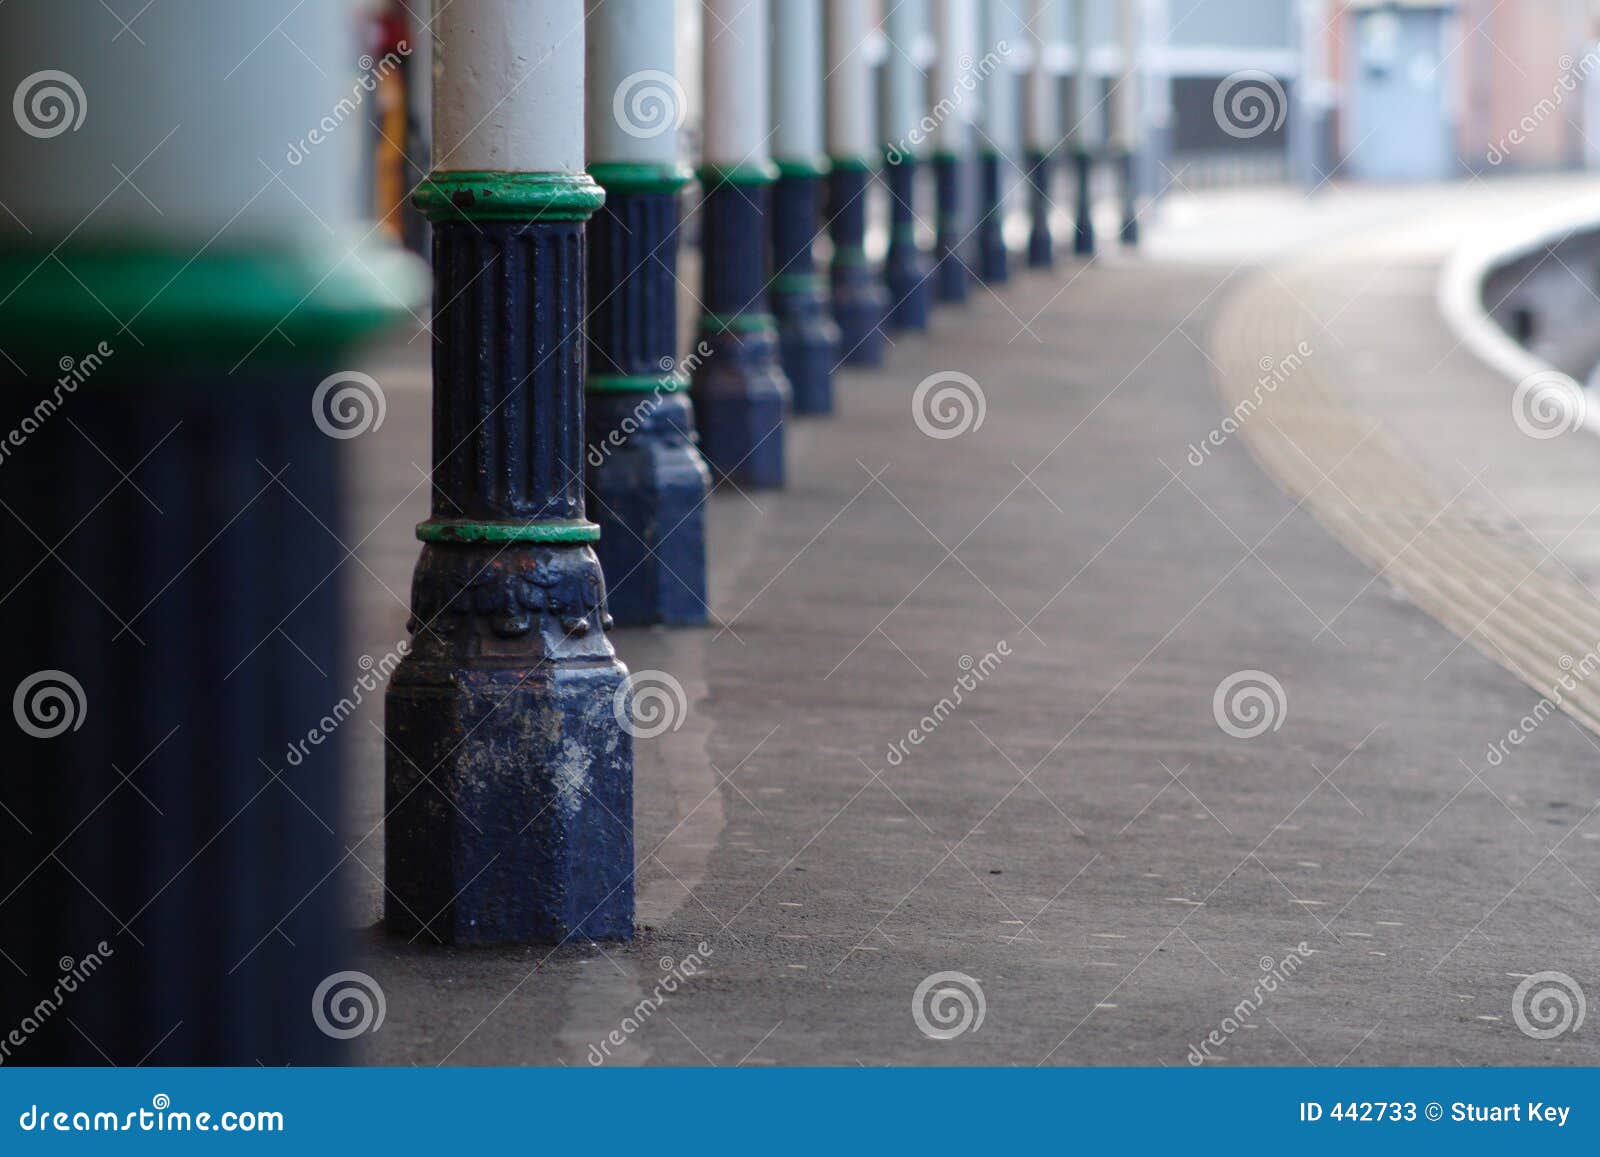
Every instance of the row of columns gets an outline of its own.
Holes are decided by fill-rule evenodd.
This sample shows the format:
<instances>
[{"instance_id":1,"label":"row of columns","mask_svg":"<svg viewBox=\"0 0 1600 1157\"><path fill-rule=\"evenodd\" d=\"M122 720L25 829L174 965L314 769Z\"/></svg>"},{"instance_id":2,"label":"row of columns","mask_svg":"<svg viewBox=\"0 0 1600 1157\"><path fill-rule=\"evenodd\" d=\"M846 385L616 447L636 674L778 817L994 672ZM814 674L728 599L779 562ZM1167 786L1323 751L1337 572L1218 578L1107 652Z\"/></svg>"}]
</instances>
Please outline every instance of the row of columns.
<instances>
[{"instance_id":1,"label":"row of columns","mask_svg":"<svg viewBox=\"0 0 1600 1157\"><path fill-rule=\"evenodd\" d=\"M1029 264L1052 265L1050 174L1064 144L1078 162L1078 252L1092 252L1091 180L1103 103L1085 51L1078 54L1077 121L1062 141L1057 62L1069 7L1085 46L1091 0L1031 0L1025 21L1003 0L897 0L876 30L873 6L856 0L705 0L702 6L703 138L695 208L700 237L699 313L689 356L680 360L678 334L680 204L692 174L680 162L678 132L687 111L674 64L675 6L658 0L552 1L454 0L435 8L435 170L416 194L434 229L434 505L413 587L413 648L388 689L388 924L398 932L457 944L629 937L633 914L632 757L625 674L605 633L614 623L688 625L708 620L704 502L715 483L759 490L785 484L785 417L832 411L836 370L883 363L890 330L925 330L934 298L959 303L969 292L968 238L975 238L976 278L995 285L1009 277L1004 192L1016 173L1032 184ZM937 190L935 252L920 244L917 175L931 143ZM1125 74L1112 89L1119 158L1136 148L1134 87ZM887 187L888 242L881 265L868 242L878 187ZM883 46L883 117L875 116L874 36ZM1106 3L1128 14L1125 69L1134 68L1133 0ZM815 251L824 232L832 254L824 272ZM1132 185L1123 239L1133 240Z\"/></svg>"}]
</instances>

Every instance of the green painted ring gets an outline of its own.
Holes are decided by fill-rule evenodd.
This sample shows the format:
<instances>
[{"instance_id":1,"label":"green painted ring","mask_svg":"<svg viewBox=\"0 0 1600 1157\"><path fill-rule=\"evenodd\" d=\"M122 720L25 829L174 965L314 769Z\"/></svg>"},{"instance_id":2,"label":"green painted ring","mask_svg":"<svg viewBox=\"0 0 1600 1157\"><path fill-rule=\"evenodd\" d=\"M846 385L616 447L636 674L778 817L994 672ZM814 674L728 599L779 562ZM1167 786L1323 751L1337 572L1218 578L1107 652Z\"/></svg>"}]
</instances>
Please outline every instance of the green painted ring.
<instances>
[{"instance_id":1,"label":"green painted ring","mask_svg":"<svg viewBox=\"0 0 1600 1157\"><path fill-rule=\"evenodd\" d=\"M788 273L779 275L773 279L772 286L773 291L780 294L814 293L822 291L828 285L825 276L819 273Z\"/></svg>"},{"instance_id":2,"label":"green painted ring","mask_svg":"<svg viewBox=\"0 0 1600 1157\"><path fill-rule=\"evenodd\" d=\"M722 184L753 186L769 185L780 177L780 168L770 161L743 163L729 166L712 164L702 165L699 171L701 183L707 192Z\"/></svg>"},{"instance_id":3,"label":"green painted ring","mask_svg":"<svg viewBox=\"0 0 1600 1157\"><path fill-rule=\"evenodd\" d=\"M697 327L702 331L746 333L763 333L776 331L776 320L773 314L762 312L743 313L735 315L728 315L708 312L700 316Z\"/></svg>"},{"instance_id":4,"label":"green painted ring","mask_svg":"<svg viewBox=\"0 0 1600 1157\"><path fill-rule=\"evenodd\" d=\"M880 166L879 159L868 156L836 156L831 158L831 167L834 172L847 172L870 173L875 172Z\"/></svg>"},{"instance_id":5,"label":"green painted ring","mask_svg":"<svg viewBox=\"0 0 1600 1157\"><path fill-rule=\"evenodd\" d=\"M591 375L587 378L585 387L588 392L595 393L623 392L668 393L687 389L690 385L690 376L680 371L658 375L613 375L601 374Z\"/></svg>"},{"instance_id":6,"label":"green painted ring","mask_svg":"<svg viewBox=\"0 0 1600 1157\"><path fill-rule=\"evenodd\" d=\"M526 523L479 523L463 520L431 520L420 524L416 528L417 539L427 543L472 544L545 544L554 545L592 543L600 539L600 527L596 524L582 520Z\"/></svg>"},{"instance_id":7,"label":"green painted ring","mask_svg":"<svg viewBox=\"0 0 1600 1157\"><path fill-rule=\"evenodd\" d=\"M792 178L818 178L826 176L831 170L832 164L826 157L813 159L795 158L777 158L774 162L781 177Z\"/></svg>"},{"instance_id":8,"label":"green painted ring","mask_svg":"<svg viewBox=\"0 0 1600 1157\"><path fill-rule=\"evenodd\" d=\"M694 180L694 172L685 165L672 163L624 162L594 162L589 165L589 174L606 192L633 193L659 192L664 193L677 192Z\"/></svg>"},{"instance_id":9,"label":"green painted ring","mask_svg":"<svg viewBox=\"0 0 1600 1157\"><path fill-rule=\"evenodd\" d=\"M412 200L419 210L432 221L516 221L539 222L585 221L604 204L604 190L586 173L444 172L433 172L419 186Z\"/></svg>"}]
</instances>

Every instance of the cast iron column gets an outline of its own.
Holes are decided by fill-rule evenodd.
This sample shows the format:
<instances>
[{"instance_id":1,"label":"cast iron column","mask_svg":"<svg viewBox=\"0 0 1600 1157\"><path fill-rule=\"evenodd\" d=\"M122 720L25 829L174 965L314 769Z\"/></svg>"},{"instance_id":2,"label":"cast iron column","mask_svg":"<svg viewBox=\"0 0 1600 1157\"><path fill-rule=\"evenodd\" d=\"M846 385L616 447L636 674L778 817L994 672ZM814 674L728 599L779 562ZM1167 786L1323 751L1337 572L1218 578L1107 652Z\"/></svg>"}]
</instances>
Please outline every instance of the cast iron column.
<instances>
[{"instance_id":1,"label":"cast iron column","mask_svg":"<svg viewBox=\"0 0 1600 1157\"><path fill-rule=\"evenodd\" d=\"M171 0L140 15L136 41L90 32L52 0L13 0L4 7L0 57L18 98L0 144L0 502L0 616L6 764L0 790L0 1021L8 1032L6 1065L325 1065L343 1054L312 999L327 980L342 986L362 957L346 936L349 831L342 821L342 708L379 684L348 652L341 590L347 542L369 531L342 518L345 441L381 425L382 386L354 370L351 343L421 302L424 276L410 257L361 239L354 161L366 141L359 118L310 145L305 136L357 83L354 5L329 2L289 12L264 0ZM276 22L284 37L263 44L260 31Z\"/></svg>"},{"instance_id":2,"label":"cast iron column","mask_svg":"<svg viewBox=\"0 0 1600 1157\"><path fill-rule=\"evenodd\" d=\"M971 274L961 255L968 229L969 212L963 196L967 150L967 107L973 92L970 30L973 0L935 0L936 54L933 73L934 167L936 182L935 288L939 300L948 303L966 302Z\"/></svg>"},{"instance_id":3,"label":"cast iron column","mask_svg":"<svg viewBox=\"0 0 1600 1157\"><path fill-rule=\"evenodd\" d=\"M771 188L778 174L769 157L769 0L707 0L702 14L705 134L701 179L705 194L702 218L702 296L705 306L698 328L708 350L694 371L692 389L705 455L716 477L746 488L781 488L785 480L783 419L790 387L781 367L777 322L768 307L768 246L766 230Z\"/></svg>"},{"instance_id":4,"label":"cast iron column","mask_svg":"<svg viewBox=\"0 0 1600 1157\"><path fill-rule=\"evenodd\" d=\"M926 77L914 57L926 34L925 0L902 0L887 11L883 27L890 47L885 63L887 96L884 121L886 139L884 148L890 197L890 239L886 257L885 274L891 304L887 322L893 329L919 331L927 329L931 294L931 263L918 241L915 205L921 147L920 115L925 103Z\"/></svg>"},{"instance_id":5,"label":"cast iron column","mask_svg":"<svg viewBox=\"0 0 1600 1157\"><path fill-rule=\"evenodd\" d=\"M1006 184L1017 154L1017 78L1010 61L1016 29L1007 0L981 0L983 20L980 45L985 53L983 68L987 74L982 86L979 223L978 227L979 275L987 283L1005 283L1009 277L1009 255L1004 231L1006 215Z\"/></svg>"},{"instance_id":6,"label":"cast iron column","mask_svg":"<svg viewBox=\"0 0 1600 1157\"><path fill-rule=\"evenodd\" d=\"M1026 80L1025 131L1031 194L1030 205L1031 225L1028 253L1029 265L1034 268L1050 268L1054 263L1054 243L1050 220L1053 203L1050 195L1060 141L1059 118L1060 94L1055 59L1059 49L1059 0L1032 0L1028 31L1033 55Z\"/></svg>"},{"instance_id":7,"label":"cast iron column","mask_svg":"<svg viewBox=\"0 0 1600 1157\"><path fill-rule=\"evenodd\" d=\"M1117 163L1122 209L1120 240L1126 246L1136 246L1139 239L1138 204L1139 197L1138 160L1142 139L1140 90L1142 85L1140 0L1117 0L1117 28L1122 66L1113 98L1113 148Z\"/></svg>"},{"instance_id":8,"label":"cast iron column","mask_svg":"<svg viewBox=\"0 0 1600 1157\"><path fill-rule=\"evenodd\" d=\"M773 304L780 335L782 362L792 390L794 411L803 414L824 414L833 409L832 375L839 359L841 335L833 316L828 282L814 260L814 243L820 227L822 184L829 170L823 133L823 95L824 73L822 0L772 0L775 25L772 46L773 100L772 152L780 175L772 194Z\"/></svg>"},{"instance_id":9,"label":"cast iron column","mask_svg":"<svg viewBox=\"0 0 1600 1157\"><path fill-rule=\"evenodd\" d=\"M584 501L585 223L604 197L583 169L584 0L454 0L436 13L435 170L416 196L434 226L434 376L432 517L417 528L423 546L412 589L412 650L391 681L387 699L386 923L398 934L460 945L631 938L633 923L632 746L617 705L626 674L606 638L605 592Z\"/></svg>"},{"instance_id":10,"label":"cast iron column","mask_svg":"<svg viewBox=\"0 0 1600 1157\"><path fill-rule=\"evenodd\" d=\"M834 313L841 331L843 360L848 364L874 366L883 363L888 342L883 327L891 301L881 271L868 255L866 245L868 194L876 168L870 67L865 48L870 26L870 13L861 0L827 0L827 134L831 165L829 212L834 253L831 270Z\"/></svg>"},{"instance_id":11,"label":"cast iron column","mask_svg":"<svg viewBox=\"0 0 1600 1157\"><path fill-rule=\"evenodd\" d=\"M1076 208L1074 252L1081 256L1092 256L1097 248L1093 218L1093 165L1101 137L1100 126L1103 115L1097 79L1093 71L1090 15L1092 0L1074 0L1074 94L1073 123L1069 138L1075 168Z\"/></svg>"},{"instance_id":12,"label":"cast iron column","mask_svg":"<svg viewBox=\"0 0 1600 1157\"><path fill-rule=\"evenodd\" d=\"M686 112L684 92L675 75L675 9L656 0L609 0L591 9L587 18L587 128L589 173L605 191L605 204L589 222L587 449L589 510L602 531L596 551L608 581L608 606L618 625L701 624L708 619L704 506L710 482L708 470L697 448L688 375L677 363L679 195L693 175L678 160L678 127Z\"/></svg>"}]
</instances>

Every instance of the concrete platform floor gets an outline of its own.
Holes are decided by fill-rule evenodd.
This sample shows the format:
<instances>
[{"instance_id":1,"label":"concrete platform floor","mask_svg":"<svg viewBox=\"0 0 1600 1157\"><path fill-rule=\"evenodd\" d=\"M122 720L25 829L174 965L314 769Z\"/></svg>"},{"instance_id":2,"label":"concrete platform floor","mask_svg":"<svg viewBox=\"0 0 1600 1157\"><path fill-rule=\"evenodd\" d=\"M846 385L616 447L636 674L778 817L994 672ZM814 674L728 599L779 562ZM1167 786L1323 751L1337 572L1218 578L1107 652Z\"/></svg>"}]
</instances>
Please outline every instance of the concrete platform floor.
<instances>
[{"instance_id":1,"label":"concrete platform floor","mask_svg":"<svg viewBox=\"0 0 1600 1157\"><path fill-rule=\"evenodd\" d=\"M614 642L631 669L670 673L689 704L682 728L637 745L640 935L633 944L463 952L396 944L372 928L382 908L382 740L376 703L345 728L360 780L347 825L366 969L383 985L388 1016L361 1055L376 1064L1189 1064L1349 1064L1600 1064L1600 1022L1542 1040L1520 1031L1512 1000L1524 977L1555 970L1600 997L1600 749L1593 734L1558 711L1496 761L1488 757L1542 695L1447 605L1395 578L1405 569L1351 550L1293 456L1297 446L1364 515L1418 500L1393 479L1321 457L1351 425L1377 431L1402 474L1496 513L1506 550L1527 551L1564 598L1591 585L1600 441L1523 439L1510 422L1510 386L1470 360L1434 312L1432 281L1453 240L1527 206L1595 193L1592 184L1541 182L1427 190L1225 195L1170 200L1145 255L1029 275L937 316L932 334L898 340L884 372L842 374L837 416L790 426L791 485L784 493L717 493L709 506L716 626L694 631L618 631ZM354 442L356 653L379 658L403 638L413 525L426 511L426 337L370 366L388 395L387 423ZM919 382L950 371L972 376L983 395L983 421L956 438L928 437L912 410ZM1303 336L1314 350L1274 402L1294 410L1264 411L1196 462L1191 457L1260 367L1283 359ZM955 971L984 1014L953 1039L932 1039L913 1013L919 985ZM1546 659L1581 638L1586 601L1529 630ZM948 716L924 723L970 669L984 676ZM704 963L656 1004L657 984L694 952ZM1475 559L1456 554L1452 575L1471 577Z\"/></svg>"}]
</instances>

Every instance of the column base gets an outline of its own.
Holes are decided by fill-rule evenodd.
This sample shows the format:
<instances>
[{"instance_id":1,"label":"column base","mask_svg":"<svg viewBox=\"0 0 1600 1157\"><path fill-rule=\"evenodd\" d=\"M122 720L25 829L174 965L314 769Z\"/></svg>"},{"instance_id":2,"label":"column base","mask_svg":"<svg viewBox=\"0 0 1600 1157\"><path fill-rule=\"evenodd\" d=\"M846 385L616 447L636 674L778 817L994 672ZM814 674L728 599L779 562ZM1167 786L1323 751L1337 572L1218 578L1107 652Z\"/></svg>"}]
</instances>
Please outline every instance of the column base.
<instances>
[{"instance_id":1,"label":"column base","mask_svg":"<svg viewBox=\"0 0 1600 1157\"><path fill-rule=\"evenodd\" d=\"M789 384L780 366L779 340L775 320L769 315L740 315L737 328L717 329L717 319L708 315L702 322L701 337L708 351L693 375L692 395L703 455L711 469L713 482L729 481L738 486L754 489L781 488L785 481L783 418L789 399Z\"/></svg>"},{"instance_id":2,"label":"column base","mask_svg":"<svg viewBox=\"0 0 1600 1157\"><path fill-rule=\"evenodd\" d=\"M914 208L917 162L908 156L888 168L889 182L892 204L892 223L890 244L886 257L885 276L891 305L886 320L891 329L906 331L925 331L928 325L931 295L930 279L931 263L917 244Z\"/></svg>"},{"instance_id":3,"label":"column base","mask_svg":"<svg viewBox=\"0 0 1600 1157\"><path fill-rule=\"evenodd\" d=\"M1050 223L1051 203L1049 193L1054 163L1049 155L1036 152L1029 156L1031 193L1031 227L1028 250L1028 265L1035 269L1048 269L1053 267L1055 259L1053 238Z\"/></svg>"},{"instance_id":4,"label":"column base","mask_svg":"<svg viewBox=\"0 0 1600 1157\"><path fill-rule=\"evenodd\" d=\"M1119 236L1121 244L1127 247L1137 247L1140 237L1140 229L1138 216L1137 159L1132 152L1124 152L1119 155L1118 162L1123 209L1123 216Z\"/></svg>"},{"instance_id":5,"label":"column base","mask_svg":"<svg viewBox=\"0 0 1600 1157\"><path fill-rule=\"evenodd\" d=\"M1092 214L1092 191L1093 159L1090 153L1079 151L1074 156L1077 189L1074 246L1074 253L1080 256L1093 256L1097 247Z\"/></svg>"},{"instance_id":6,"label":"column base","mask_svg":"<svg viewBox=\"0 0 1600 1157\"><path fill-rule=\"evenodd\" d=\"M791 389L793 410L800 414L825 414L833 411L833 372L840 359L841 331L831 315L829 293L821 274L812 273L804 275L780 275L773 286L772 303L779 331L781 361Z\"/></svg>"},{"instance_id":7,"label":"column base","mask_svg":"<svg viewBox=\"0 0 1600 1157\"><path fill-rule=\"evenodd\" d=\"M398 936L457 946L631 939L633 932L632 739L626 728L625 671L605 639L604 589L594 551L582 546L487 543L480 545L426 544L413 585L413 650L395 671L386 699L386 927Z\"/></svg>"},{"instance_id":8,"label":"column base","mask_svg":"<svg viewBox=\"0 0 1600 1157\"><path fill-rule=\"evenodd\" d=\"M1004 207L1001 195L1000 180L1002 158L994 154L985 154L980 159L980 220L978 230L979 262L979 278L987 283L1002 284L1009 280L1009 256L1004 237Z\"/></svg>"},{"instance_id":9,"label":"column base","mask_svg":"<svg viewBox=\"0 0 1600 1157\"><path fill-rule=\"evenodd\" d=\"M867 192L871 177L869 168L837 163L829 178L832 206L832 235L835 251L830 270L833 314L841 332L841 355L845 365L881 366L887 351L887 337L883 329L891 301L880 269L870 260L864 248Z\"/></svg>"},{"instance_id":10,"label":"column base","mask_svg":"<svg viewBox=\"0 0 1600 1157\"><path fill-rule=\"evenodd\" d=\"M963 224L961 214L961 200L962 162L958 156L942 155L935 160L938 223L934 257L935 263L933 282L936 299L944 303L964 303L968 298L970 273L959 257L959 248L963 239Z\"/></svg>"},{"instance_id":11,"label":"column base","mask_svg":"<svg viewBox=\"0 0 1600 1157\"><path fill-rule=\"evenodd\" d=\"M607 608L619 626L703 625L708 618L704 505L710 484L709 472L695 446L692 407L685 393L591 389L587 397L588 511L602 531L595 549L608 585Z\"/></svg>"}]
</instances>

